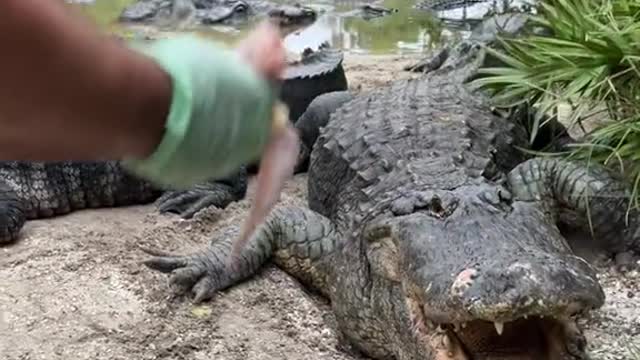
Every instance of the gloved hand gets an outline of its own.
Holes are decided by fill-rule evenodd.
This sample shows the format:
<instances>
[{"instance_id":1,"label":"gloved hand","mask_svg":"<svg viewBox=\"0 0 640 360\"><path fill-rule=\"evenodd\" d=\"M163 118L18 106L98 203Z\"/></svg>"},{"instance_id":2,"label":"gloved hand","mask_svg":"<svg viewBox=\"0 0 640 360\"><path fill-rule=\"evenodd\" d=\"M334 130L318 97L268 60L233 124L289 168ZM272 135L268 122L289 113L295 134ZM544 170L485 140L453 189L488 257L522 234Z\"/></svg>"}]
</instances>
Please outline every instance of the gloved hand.
<instances>
[{"instance_id":1,"label":"gloved hand","mask_svg":"<svg viewBox=\"0 0 640 360\"><path fill-rule=\"evenodd\" d=\"M259 50L255 35L246 40L238 51L227 49L207 40L192 36L184 36L156 41L147 45L131 46L155 60L173 79L173 96L164 136L154 153L145 159L125 159L122 164L130 171L163 187L176 188L185 188L209 179L221 178L229 175L241 166L257 159L263 150L270 135L273 105L276 95L267 77L278 76L278 53L271 57L272 64L265 63L267 49ZM280 68L284 69L284 51L283 53Z\"/></svg>"}]
</instances>

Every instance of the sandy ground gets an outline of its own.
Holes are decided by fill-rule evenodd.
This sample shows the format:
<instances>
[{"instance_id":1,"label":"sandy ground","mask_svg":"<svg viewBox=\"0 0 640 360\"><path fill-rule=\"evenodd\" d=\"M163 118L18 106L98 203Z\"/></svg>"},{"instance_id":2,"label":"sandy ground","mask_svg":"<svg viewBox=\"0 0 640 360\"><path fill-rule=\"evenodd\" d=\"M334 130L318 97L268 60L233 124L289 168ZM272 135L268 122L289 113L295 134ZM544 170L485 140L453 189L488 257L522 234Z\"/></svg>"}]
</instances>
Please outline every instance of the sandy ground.
<instances>
[{"instance_id":1,"label":"sandy ground","mask_svg":"<svg viewBox=\"0 0 640 360\"><path fill-rule=\"evenodd\" d=\"M138 244L186 253L204 246L217 230L241 223L252 196L251 189L248 198L222 211L211 209L204 211L193 220L183 221L174 216L159 216L152 205L115 209L89 210L58 218L28 222L23 232L23 237L16 245L0 249L0 358L4 360L31 359L111 359L115 360L172 359L218 359L222 360L281 359L353 360L362 359L341 343L334 327L334 320L326 302L304 291L292 278L270 266L255 278L222 293L211 302L195 307L187 298L171 295L165 275L152 272L139 264L146 256L136 248ZM616 274L607 268L601 277L608 297L605 307L586 320L589 338L595 359L629 359L628 344L640 331L640 319L637 304L638 273ZM345 64L351 87L365 89L382 85L392 79L410 75L399 70L415 59L411 57L348 55ZM283 197L282 202L304 204L306 193L306 175L300 175L290 181Z\"/></svg>"}]
</instances>

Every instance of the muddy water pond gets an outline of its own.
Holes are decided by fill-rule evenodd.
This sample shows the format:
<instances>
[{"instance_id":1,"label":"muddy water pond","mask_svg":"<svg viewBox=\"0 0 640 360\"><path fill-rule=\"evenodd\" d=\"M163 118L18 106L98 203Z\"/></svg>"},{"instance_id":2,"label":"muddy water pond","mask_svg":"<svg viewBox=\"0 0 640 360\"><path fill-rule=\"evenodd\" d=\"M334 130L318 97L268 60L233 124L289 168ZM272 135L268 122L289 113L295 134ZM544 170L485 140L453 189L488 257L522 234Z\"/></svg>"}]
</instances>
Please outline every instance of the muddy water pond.
<instances>
[{"instance_id":1,"label":"muddy water pond","mask_svg":"<svg viewBox=\"0 0 640 360\"><path fill-rule=\"evenodd\" d=\"M349 12L362 5L363 1L343 0L314 0L300 3L315 8L320 14L315 23L300 31L289 35L285 39L288 50L296 52L308 47L314 48L322 42L328 42L333 46L352 53L369 54L395 54L424 53L446 41L465 36L468 32L464 29L443 26L441 21L429 13L415 9L416 0L385 0L378 4L388 8L397 9L395 13L384 17L368 20L355 16L350 16ZM134 0L96 0L88 5L77 5L91 18L105 29L131 36L140 35L141 32L167 32L156 28L136 26L128 26L118 23L118 16L127 5L131 4ZM231 44L246 32L247 27L209 26L190 30Z\"/></svg>"}]
</instances>

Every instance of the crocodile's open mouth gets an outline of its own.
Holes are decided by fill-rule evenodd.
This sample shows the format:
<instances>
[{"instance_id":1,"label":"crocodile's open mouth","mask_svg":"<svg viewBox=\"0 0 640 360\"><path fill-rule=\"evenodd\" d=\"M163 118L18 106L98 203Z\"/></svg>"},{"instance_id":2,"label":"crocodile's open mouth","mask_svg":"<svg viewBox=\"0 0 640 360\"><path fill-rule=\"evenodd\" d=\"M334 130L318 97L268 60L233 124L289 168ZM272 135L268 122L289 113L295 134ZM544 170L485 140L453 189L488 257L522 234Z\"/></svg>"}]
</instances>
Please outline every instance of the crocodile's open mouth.
<instances>
[{"instance_id":1,"label":"crocodile's open mouth","mask_svg":"<svg viewBox=\"0 0 640 360\"><path fill-rule=\"evenodd\" d=\"M460 324L437 324L432 322L424 315L423 308L419 302L407 297L407 305L411 315L413 331L418 340L436 354L435 360L538 360L542 359L555 360L575 360L586 359L585 349L586 341L573 321L566 319L562 319L540 316L530 316L505 323L495 323L482 320L475 320Z\"/></svg>"}]
</instances>

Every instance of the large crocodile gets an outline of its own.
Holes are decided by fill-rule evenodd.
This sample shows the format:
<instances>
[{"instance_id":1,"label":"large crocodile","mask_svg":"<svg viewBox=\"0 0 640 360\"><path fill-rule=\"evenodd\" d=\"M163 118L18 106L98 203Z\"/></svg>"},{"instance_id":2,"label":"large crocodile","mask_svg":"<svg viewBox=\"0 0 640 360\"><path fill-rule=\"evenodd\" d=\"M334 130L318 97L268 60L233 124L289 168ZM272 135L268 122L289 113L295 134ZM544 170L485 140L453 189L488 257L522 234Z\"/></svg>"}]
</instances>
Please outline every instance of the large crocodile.
<instances>
[{"instance_id":1,"label":"large crocodile","mask_svg":"<svg viewBox=\"0 0 640 360\"><path fill-rule=\"evenodd\" d=\"M191 21L202 25L225 24L241 24L255 18L269 18L284 26L303 26L312 23L316 20L317 14L312 8L296 4L280 4L267 0L139 0L124 9L120 16L121 22L140 23L187 22Z\"/></svg>"},{"instance_id":2,"label":"large crocodile","mask_svg":"<svg viewBox=\"0 0 640 360\"><path fill-rule=\"evenodd\" d=\"M358 95L335 111L313 146L309 170L309 208L281 206L275 209L246 246L235 269L228 267L228 255L238 229L235 225L200 251L186 255L156 254L145 262L148 267L171 274L171 283L195 294L195 301L207 300L222 290L254 275L269 260L330 300L339 328L347 340L369 357L376 359L418 360L475 359L586 359L585 339L571 317L603 305L604 294L592 266L573 253L557 224L585 225L588 212L596 235L613 252L637 247L638 220L634 212L629 225L624 222L630 193L626 185L601 168L556 159L526 158L512 146L526 146L526 137L516 122L493 111L486 96L465 84L485 62L485 53L480 45L464 49L466 57L417 79L399 80L386 87Z\"/></svg>"}]
</instances>

